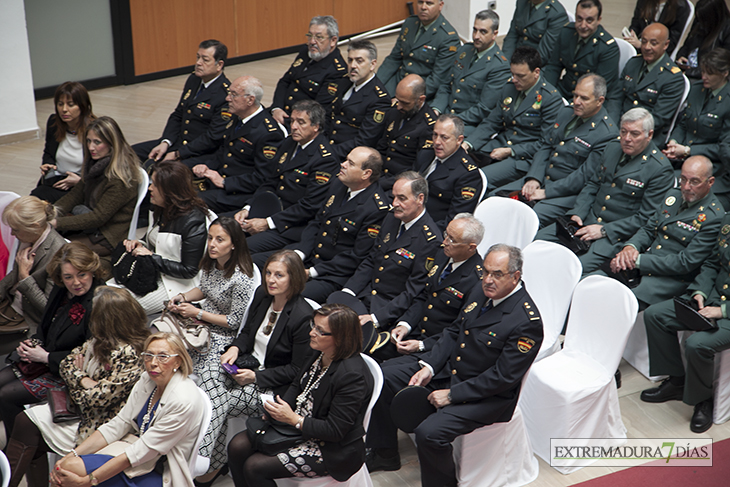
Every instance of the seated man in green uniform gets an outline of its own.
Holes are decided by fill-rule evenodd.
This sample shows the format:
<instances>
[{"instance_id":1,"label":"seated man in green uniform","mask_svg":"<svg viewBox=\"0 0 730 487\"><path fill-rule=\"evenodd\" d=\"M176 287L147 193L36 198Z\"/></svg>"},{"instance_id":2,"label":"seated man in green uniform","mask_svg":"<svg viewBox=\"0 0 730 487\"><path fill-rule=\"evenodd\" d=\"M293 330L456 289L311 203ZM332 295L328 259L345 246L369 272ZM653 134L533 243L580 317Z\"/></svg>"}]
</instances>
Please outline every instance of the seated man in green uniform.
<instances>
[{"instance_id":1,"label":"seated man in green uniform","mask_svg":"<svg viewBox=\"0 0 730 487\"><path fill-rule=\"evenodd\" d=\"M651 375L670 375L660 386L642 391L640 398L645 402L659 403L679 399L695 408L689 424L692 432L701 433L707 431L713 424L713 382L715 370L715 354L730 348L730 324L726 302L730 294L730 250L727 239L730 232L730 215L725 215L711 255L703 264L700 273L689 287L684 297L695 300L699 306L699 313L709 319L715 319L717 328L713 330L695 332L685 341L686 368L683 362L677 332L689 328L677 320L672 299L651 306L645 311L644 318L648 340Z\"/></svg>"},{"instance_id":2,"label":"seated man in green uniform","mask_svg":"<svg viewBox=\"0 0 730 487\"><path fill-rule=\"evenodd\" d=\"M523 46L517 49L510 60L511 82L506 84L500 92L498 104L464 142L466 150L476 152L475 158L481 159L488 182L488 188L493 189L514 181L525 175L530 167L530 162L535 154L543 145L548 131L553 125L558 112L564 105L558 90L542 78L540 69L541 57L533 47Z\"/></svg>"},{"instance_id":3,"label":"seated man in green uniform","mask_svg":"<svg viewBox=\"0 0 730 487\"><path fill-rule=\"evenodd\" d=\"M641 55L631 58L625 66L619 78L620 93L616 97L610 98L607 108L612 119L618 119L621 114L635 107L643 107L650 111L654 118L654 137L658 144L663 144L672 119L678 108L684 89L684 78L680 69L665 52L669 43L669 31L663 24L655 23L645 28L641 37Z\"/></svg>"},{"instance_id":4,"label":"seated man in green uniform","mask_svg":"<svg viewBox=\"0 0 730 487\"><path fill-rule=\"evenodd\" d=\"M697 275L703 262L710 256L725 210L711 190L714 180L711 161L703 156L693 156L686 160L682 167L679 189L672 189L668 191L664 200L655 213L638 232L625 243L623 249L611 260L610 267L613 272L638 269L641 275L641 283L633 289L642 309L682 293Z\"/></svg>"},{"instance_id":5,"label":"seated man in green uniform","mask_svg":"<svg viewBox=\"0 0 730 487\"><path fill-rule=\"evenodd\" d=\"M562 28L549 58L543 70L543 74L546 80L557 88L565 99L570 100L579 78L588 73L598 74L605 79L608 89L607 99L617 96L619 71L618 65L620 52L614 38L601 26L602 5L600 0L580 0L576 6L575 21Z\"/></svg>"},{"instance_id":6,"label":"seated man in green uniform","mask_svg":"<svg viewBox=\"0 0 730 487\"><path fill-rule=\"evenodd\" d=\"M395 44L390 54L383 62L377 73L389 94L394 94L398 83L408 74L418 74L426 81L426 100L432 100L441 84L447 81L450 68L460 43L456 29L440 14L444 4L443 0L417 0L417 14L408 18L404 22Z\"/></svg>"},{"instance_id":7,"label":"seated man in green uniform","mask_svg":"<svg viewBox=\"0 0 730 487\"><path fill-rule=\"evenodd\" d=\"M479 123L488 116L497 103L500 89L508 82L510 75L508 59L501 52L495 40L498 34L499 16L492 10L483 10L476 14L472 34L473 42L465 44L458 50L447 81L441 85L431 105L433 109L439 113L456 115L464 121L465 126L464 135L469 136Z\"/></svg>"},{"instance_id":8,"label":"seated man in green uniform","mask_svg":"<svg viewBox=\"0 0 730 487\"><path fill-rule=\"evenodd\" d=\"M503 50L508 58L521 46L529 46L537 49L542 60L546 62L550 57L561 28L569 21L564 6L557 0L517 0L510 28L503 42Z\"/></svg>"},{"instance_id":9,"label":"seated man in green uniform","mask_svg":"<svg viewBox=\"0 0 730 487\"><path fill-rule=\"evenodd\" d=\"M635 234L656 211L668 190L674 185L674 173L669 162L652 142L653 132L653 117L646 109L638 108L628 111L621 119L620 140L610 142L604 151L599 167L578 196L574 208L566 213L571 219L582 226L575 234L583 240L592 243L587 252L579 256L584 273L596 271L606 260L614 257L624 247L624 242ZM555 223L540 230L535 238L557 242Z\"/></svg>"},{"instance_id":10,"label":"seated man in green uniform","mask_svg":"<svg viewBox=\"0 0 730 487\"><path fill-rule=\"evenodd\" d=\"M618 129L607 113L603 105L606 93L606 82L601 76L592 73L581 76L574 90L572 107L563 107L549 133L546 144L536 153L530 168L525 177L495 190L495 192L520 190L523 196L534 204L533 209L540 219L541 226L547 226L573 207L578 195L591 177L600 163L604 150L609 142L616 139L618 135Z\"/></svg>"}]
</instances>

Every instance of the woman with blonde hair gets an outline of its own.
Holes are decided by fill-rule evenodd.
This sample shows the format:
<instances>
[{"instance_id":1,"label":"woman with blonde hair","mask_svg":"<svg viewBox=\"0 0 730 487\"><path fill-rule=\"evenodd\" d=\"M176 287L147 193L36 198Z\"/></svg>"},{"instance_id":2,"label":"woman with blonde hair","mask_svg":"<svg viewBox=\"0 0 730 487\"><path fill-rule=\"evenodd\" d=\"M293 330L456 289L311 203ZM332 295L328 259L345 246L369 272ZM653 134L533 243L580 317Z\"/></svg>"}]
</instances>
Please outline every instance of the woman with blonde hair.
<instances>
[{"instance_id":1,"label":"woman with blonde hair","mask_svg":"<svg viewBox=\"0 0 730 487\"><path fill-rule=\"evenodd\" d=\"M81 419L54 424L52 411L49 403L30 407L16 417L15 425L6 450L11 465L12 477L9 486L16 487L28 470L30 463L34 461L33 470L44 470L28 476L28 486L34 487L34 479L41 480L44 485L48 485L46 453L53 452L62 456L67 454L100 426L110 420L119 413L133 387L143 372L141 355L145 341L150 334L144 311L127 290L100 285L95 292L89 326L92 337L61 361L60 374L66 384L70 397L80 407Z\"/></svg>"},{"instance_id":2,"label":"woman with blonde hair","mask_svg":"<svg viewBox=\"0 0 730 487\"><path fill-rule=\"evenodd\" d=\"M59 374L60 363L74 348L83 344L91 335L88 324L95 288L103 283L100 279L100 258L82 243L73 242L64 245L56 253L49 264L47 270L55 285L49 296L47 304L36 334L21 343L11 357L13 363L0 371L0 417L6 429L6 438L10 437L15 417L22 411L24 405L37 403L46 399L48 389L62 386L63 382Z\"/></svg>"},{"instance_id":3,"label":"woman with blonde hair","mask_svg":"<svg viewBox=\"0 0 730 487\"><path fill-rule=\"evenodd\" d=\"M46 137L41 167L42 175L37 187L30 194L52 203L59 199L78 183L84 158L83 149L87 125L96 118L92 110L92 106L89 95L85 87L80 82L66 81L56 89L54 97L55 112L49 116L46 129Z\"/></svg>"},{"instance_id":4,"label":"woman with blonde hair","mask_svg":"<svg viewBox=\"0 0 730 487\"><path fill-rule=\"evenodd\" d=\"M46 267L58 249L64 245L64 239L51 227L50 222L56 218L56 211L52 205L33 196L23 196L9 203L3 213L3 222L11 228L11 232L20 242L15 258L14 269L0 281L0 334L25 333L31 325L36 326L40 321L52 287L52 282L48 277Z\"/></svg>"},{"instance_id":5,"label":"woman with blonde hair","mask_svg":"<svg viewBox=\"0 0 730 487\"><path fill-rule=\"evenodd\" d=\"M52 484L62 487L97 485L112 486L131 486L165 485L177 487L194 487L188 463L195 447L207 405L203 396L189 375L192 371L192 362L180 337L170 333L157 333L146 340L142 355L146 371L132 389L127 402L118 415L92 433L85 441L56 463L51 475ZM140 439L129 444L115 456L102 450L109 444L121 445L118 441L132 434ZM129 468L133 467L142 475L134 475Z\"/></svg>"},{"instance_id":6,"label":"woman with blonde hair","mask_svg":"<svg viewBox=\"0 0 730 487\"><path fill-rule=\"evenodd\" d=\"M102 257L109 256L116 245L126 238L136 203L138 187L141 180L139 165L136 155L127 142L118 125L112 118L104 116L92 121L87 128L81 181L66 195L56 202L61 214L55 223L56 229L69 240L82 242Z\"/></svg>"}]
</instances>

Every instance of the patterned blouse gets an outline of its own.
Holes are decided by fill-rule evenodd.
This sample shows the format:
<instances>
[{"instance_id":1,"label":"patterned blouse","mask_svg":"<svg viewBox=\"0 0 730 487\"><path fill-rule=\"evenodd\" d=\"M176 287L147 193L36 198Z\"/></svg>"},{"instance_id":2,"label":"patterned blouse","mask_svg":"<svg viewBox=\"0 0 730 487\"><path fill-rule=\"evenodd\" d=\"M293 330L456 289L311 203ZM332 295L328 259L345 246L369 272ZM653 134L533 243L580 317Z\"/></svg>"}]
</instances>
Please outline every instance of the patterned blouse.
<instances>
[{"instance_id":1,"label":"patterned blouse","mask_svg":"<svg viewBox=\"0 0 730 487\"><path fill-rule=\"evenodd\" d=\"M82 369L76 367L74 360L78 354L85 355L93 343L93 339L87 341L81 346L74 349L66 358L61 361L59 371L67 386L71 397L81 410L82 416L77 433L76 444L78 445L99 427L117 415L127 400L128 396L144 370L141 359L132 345L121 345L112 351L108 365L100 367L90 376ZM88 390L81 385L81 380L86 376L99 383Z\"/></svg>"},{"instance_id":2,"label":"patterned blouse","mask_svg":"<svg viewBox=\"0 0 730 487\"><path fill-rule=\"evenodd\" d=\"M199 287L206 299L201 306L203 310L210 313L226 315L228 324L231 330L237 330L241 324L243 317L253 295L253 279L247 276L237 267L230 279L224 278L224 271L213 267L210 272L203 271Z\"/></svg>"}]
</instances>

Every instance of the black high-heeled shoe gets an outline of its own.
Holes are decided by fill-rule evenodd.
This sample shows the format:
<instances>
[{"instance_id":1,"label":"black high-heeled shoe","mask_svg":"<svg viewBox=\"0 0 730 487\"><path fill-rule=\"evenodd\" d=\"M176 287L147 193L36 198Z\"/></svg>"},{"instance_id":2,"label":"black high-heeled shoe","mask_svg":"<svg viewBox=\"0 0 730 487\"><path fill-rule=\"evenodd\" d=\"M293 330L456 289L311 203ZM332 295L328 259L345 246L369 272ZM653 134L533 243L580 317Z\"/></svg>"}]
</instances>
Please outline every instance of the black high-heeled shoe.
<instances>
[{"instance_id":1,"label":"black high-heeled shoe","mask_svg":"<svg viewBox=\"0 0 730 487\"><path fill-rule=\"evenodd\" d=\"M216 475L210 481L206 482L201 482L195 479L193 480L195 487L211 487L214 483L220 476L227 475L229 471L228 463L224 465L224 466L220 468Z\"/></svg>"}]
</instances>

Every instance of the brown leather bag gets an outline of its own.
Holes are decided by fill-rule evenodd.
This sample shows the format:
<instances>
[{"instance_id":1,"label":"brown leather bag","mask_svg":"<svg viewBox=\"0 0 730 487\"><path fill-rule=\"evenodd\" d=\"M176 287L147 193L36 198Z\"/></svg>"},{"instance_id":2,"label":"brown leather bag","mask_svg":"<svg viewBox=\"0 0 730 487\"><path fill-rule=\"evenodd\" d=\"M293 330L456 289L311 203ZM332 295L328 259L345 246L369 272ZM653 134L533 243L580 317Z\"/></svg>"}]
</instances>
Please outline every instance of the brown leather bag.
<instances>
[{"instance_id":1,"label":"brown leather bag","mask_svg":"<svg viewBox=\"0 0 730 487\"><path fill-rule=\"evenodd\" d=\"M16 312L12 307L12 300L5 298L0 303L0 334L10 334L27 332L29 328L28 324L25 322L24 317Z\"/></svg>"}]
</instances>

